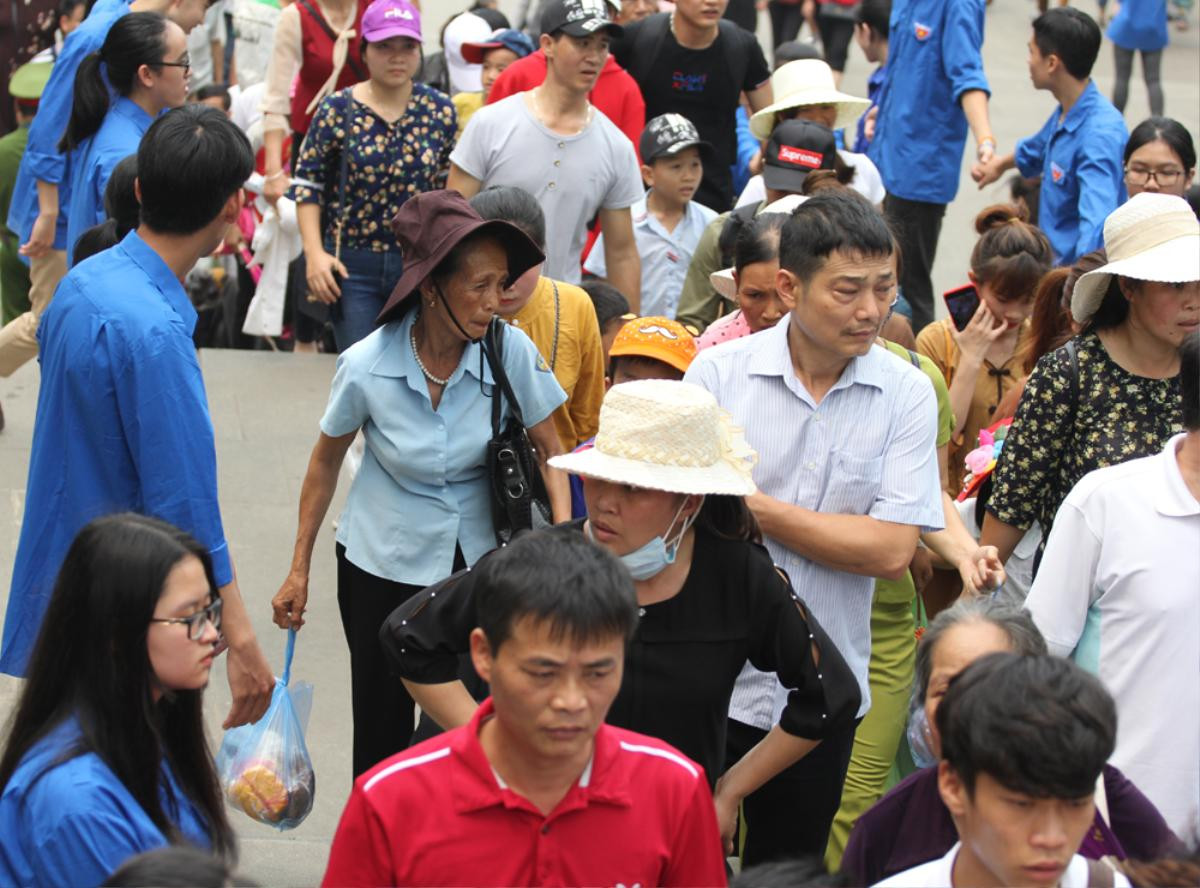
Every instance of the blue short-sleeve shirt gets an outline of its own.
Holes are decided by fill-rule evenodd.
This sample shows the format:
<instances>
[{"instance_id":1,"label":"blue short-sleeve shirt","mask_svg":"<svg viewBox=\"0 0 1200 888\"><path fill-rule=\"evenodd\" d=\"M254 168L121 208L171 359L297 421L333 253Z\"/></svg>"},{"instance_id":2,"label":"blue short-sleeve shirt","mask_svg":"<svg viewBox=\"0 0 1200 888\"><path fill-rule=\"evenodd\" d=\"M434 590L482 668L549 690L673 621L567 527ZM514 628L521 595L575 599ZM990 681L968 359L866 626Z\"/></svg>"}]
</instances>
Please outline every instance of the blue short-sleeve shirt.
<instances>
[{"instance_id":1,"label":"blue short-sleeve shirt","mask_svg":"<svg viewBox=\"0 0 1200 888\"><path fill-rule=\"evenodd\" d=\"M48 887L98 885L131 856L169 844L164 835L113 772L95 753L86 753L55 764L78 740L81 732L74 718L66 719L32 747L21 760L0 796L0 885ZM179 786L168 765L163 762L160 797L165 815L177 826L183 838L205 851L211 850L211 838L205 818Z\"/></svg>"},{"instance_id":2,"label":"blue short-sleeve shirt","mask_svg":"<svg viewBox=\"0 0 1200 888\"><path fill-rule=\"evenodd\" d=\"M1123 0L1107 31L1107 36L1115 45L1124 49L1148 52L1161 51L1169 43L1167 7L1167 0Z\"/></svg>"},{"instance_id":3,"label":"blue short-sleeve shirt","mask_svg":"<svg viewBox=\"0 0 1200 888\"><path fill-rule=\"evenodd\" d=\"M948 204L956 195L968 125L960 103L963 93L973 90L989 91L981 54L984 32L985 0L895 0L891 14L888 62L878 105L876 134L867 153L877 166L888 192L904 199L939 204Z\"/></svg>"},{"instance_id":4,"label":"blue short-sleeve shirt","mask_svg":"<svg viewBox=\"0 0 1200 888\"><path fill-rule=\"evenodd\" d=\"M352 484L336 535L352 564L379 577L406 584L429 585L452 573L455 547L459 545L468 566L495 546L486 464L486 446L491 437L491 398L494 392L493 377L478 343L468 344L441 397L437 410L433 409L428 386L414 358L410 336L417 313L413 312L379 328L340 355L327 409L320 423L322 433L336 438L363 429L366 444L362 465ZM528 427L543 421L567 398L529 337L516 327L506 326L502 345L503 365Z\"/></svg>"}]
</instances>

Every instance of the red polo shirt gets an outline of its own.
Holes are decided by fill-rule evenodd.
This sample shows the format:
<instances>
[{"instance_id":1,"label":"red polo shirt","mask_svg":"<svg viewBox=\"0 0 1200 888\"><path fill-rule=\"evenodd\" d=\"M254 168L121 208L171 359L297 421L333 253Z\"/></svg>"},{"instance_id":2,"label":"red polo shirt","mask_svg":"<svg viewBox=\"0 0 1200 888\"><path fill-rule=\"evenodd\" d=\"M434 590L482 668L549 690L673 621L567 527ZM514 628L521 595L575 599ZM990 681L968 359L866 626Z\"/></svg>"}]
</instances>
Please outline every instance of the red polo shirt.
<instances>
[{"instance_id":1,"label":"red polo shirt","mask_svg":"<svg viewBox=\"0 0 1200 888\"><path fill-rule=\"evenodd\" d=\"M491 767L478 740L479 725L494 712L490 698L478 708L470 723L387 759L357 779L334 838L324 886L414 885L419 886L725 886L724 862L712 800L702 768L660 740L603 724L596 734L592 763L551 813L544 817L531 803L503 785Z\"/></svg>"}]
</instances>

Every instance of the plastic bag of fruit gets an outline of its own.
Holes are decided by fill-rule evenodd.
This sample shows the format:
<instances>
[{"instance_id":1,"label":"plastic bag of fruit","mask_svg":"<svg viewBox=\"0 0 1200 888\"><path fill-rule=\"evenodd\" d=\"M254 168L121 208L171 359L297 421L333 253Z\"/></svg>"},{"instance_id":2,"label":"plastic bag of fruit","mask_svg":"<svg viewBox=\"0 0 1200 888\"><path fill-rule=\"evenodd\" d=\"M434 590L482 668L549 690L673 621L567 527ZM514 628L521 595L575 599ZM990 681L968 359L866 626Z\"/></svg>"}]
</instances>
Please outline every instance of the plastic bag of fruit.
<instances>
[{"instance_id":1,"label":"plastic bag of fruit","mask_svg":"<svg viewBox=\"0 0 1200 888\"><path fill-rule=\"evenodd\" d=\"M312 810L315 796L315 774L304 736L312 701L312 685L305 682L289 683L295 643L295 630L289 630L283 675L276 682L271 702L260 721L225 732L216 762L223 790L230 805L258 821L282 830L296 828Z\"/></svg>"}]
</instances>

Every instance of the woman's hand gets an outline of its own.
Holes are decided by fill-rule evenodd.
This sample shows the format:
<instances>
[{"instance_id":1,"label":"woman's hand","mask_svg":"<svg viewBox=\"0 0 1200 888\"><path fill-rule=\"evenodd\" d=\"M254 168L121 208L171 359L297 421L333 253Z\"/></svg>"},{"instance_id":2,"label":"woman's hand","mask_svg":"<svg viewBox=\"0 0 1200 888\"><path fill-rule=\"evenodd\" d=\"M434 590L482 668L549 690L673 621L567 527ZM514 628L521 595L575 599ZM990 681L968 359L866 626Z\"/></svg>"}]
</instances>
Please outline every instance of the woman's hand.
<instances>
[{"instance_id":1,"label":"woman's hand","mask_svg":"<svg viewBox=\"0 0 1200 888\"><path fill-rule=\"evenodd\" d=\"M263 198L273 207L277 206L277 201L286 194L291 185L291 179L281 171L277 174L265 176L261 194Z\"/></svg>"},{"instance_id":2,"label":"woman's hand","mask_svg":"<svg viewBox=\"0 0 1200 888\"><path fill-rule=\"evenodd\" d=\"M18 249L19 254L30 259L44 257L52 251L55 237L57 222L57 216L44 213L39 213L34 222L29 241Z\"/></svg>"},{"instance_id":3,"label":"woman's hand","mask_svg":"<svg viewBox=\"0 0 1200 888\"><path fill-rule=\"evenodd\" d=\"M299 630L305 623L304 616L308 595L308 577L291 571L278 592L272 600L273 622L282 629L292 628Z\"/></svg>"},{"instance_id":4,"label":"woman's hand","mask_svg":"<svg viewBox=\"0 0 1200 888\"><path fill-rule=\"evenodd\" d=\"M976 548L970 555L958 564L958 569L964 584L964 593L971 596L981 595L1002 585L1007 577L997 547L988 545Z\"/></svg>"},{"instance_id":5,"label":"woman's hand","mask_svg":"<svg viewBox=\"0 0 1200 888\"><path fill-rule=\"evenodd\" d=\"M309 294L327 304L333 304L340 298L341 290L335 274L340 274L343 279L350 275L343 264L323 249L306 252L306 275Z\"/></svg>"},{"instance_id":6,"label":"woman's hand","mask_svg":"<svg viewBox=\"0 0 1200 888\"><path fill-rule=\"evenodd\" d=\"M724 857L732 856L735 848L734 842L738 821L738 811L742 800L735 797L725 789L724 778L718 780L714 792L714 804L716 811L719 831L722 842Z\"/></svg>"},{"instance_id":7,"label":"woman's hand","mask_svg":"<svg viewBox=\"0 0 1200 888\"><path fill-rule=\"evenodd\" d=\"M965 360L977 365L981 365L989 349L1006 331L1007 326L992 314L985 303L981 300L979 306L966 327L962 331L954 330L954 338Z\"/></svg>"}]
</instances>

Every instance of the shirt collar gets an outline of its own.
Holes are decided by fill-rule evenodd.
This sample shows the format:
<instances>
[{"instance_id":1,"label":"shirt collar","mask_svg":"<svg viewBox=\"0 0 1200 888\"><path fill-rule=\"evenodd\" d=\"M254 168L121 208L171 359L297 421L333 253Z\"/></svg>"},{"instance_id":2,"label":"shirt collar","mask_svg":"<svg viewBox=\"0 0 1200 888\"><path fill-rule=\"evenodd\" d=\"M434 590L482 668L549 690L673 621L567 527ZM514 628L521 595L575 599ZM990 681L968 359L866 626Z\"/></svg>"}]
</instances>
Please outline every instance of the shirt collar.
<instances>
[{"instance_id":1,"label":"shirt collar","mask_svg":"<svg viewBox=\"0 0 1200 888\"><path fill-rule=\"evenodd\" d=\"M1075 103L1066 114L1063 119L1060 128L1067 131L1072 132L1079 128L1091 114L1094 106L1100 95L1094 81L1089 80L1088 84Z\"/></svg>"},{"instance_id":2,"label":"shirt collar","mask_svg":"<svg viewBox=\"0 0 1200 888\"><path fill-rule=\"evenodd\" d=\"M790 313L782 318L773 329L752 335L761 336L761 345L753 349L748 365L749 375L779 376L785 379L795 379L788 342ZM868 385L882 390L884 386L883 365L879 357L886 352L874 344L867 354L852 359L831 391L857 384Z\"/></svg>"},{"instance_id":3,"label":"shirt collar","mask_svg":"<svg viewBox=\"0 0 1200 888\"><path fill-rule=\"evenodd\" d=\"M1184 517L1200 515L1200 504L1192 494L1185 483L1178 465L1177 454L1178 449L1187 436L1186 432L1171 437L1161 455L1161 484L1155 495L1154 506L1160 514L1170 517Z\"/></svg>"},{"instance_id":4,"label":"shirt collar","mask_svg":"<svg viewBox=\"0 0 1200 888\"><path fill-rule=\"evenodd\" d=\"M198 316L184 286L160 255L149 246L138 234L136 230L131 230L119 244L133 263L139 267L184 323L189 335L193 333Z\"/></svg>"},{"instance_id":5,"label":"shirt collar","mask_svg":"<svg viewBox=\"0 0 1200 888\"><path fill-rule=\"evenodd\" d=\"M418 314L417 310L409 310L401 319L385 325L382 334L386 340L379 355L369 369L373 375L396 378L406 378L414 390L428 394L422 371L417 364L410 344L411 332ZM485 359L480 376L480 344L468 343L458 366L448 380L447 390L467 374L490 385L493 381L490 367Z\"/></svg>"},{"instance_id":6,"label":"shirt collar","mask_svg":"<svg viewBox=\"0 0 1200 888\"><path fill-rule=\"evenodd\" d=\"M146 129L153 121L153 117L150 115L135 102L128 98L123 96L117 98L113 105L112 109L113 113L131 120L143 123Z\"/></svg>"}]
</instances>

